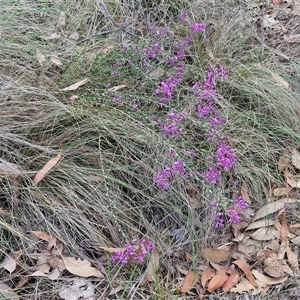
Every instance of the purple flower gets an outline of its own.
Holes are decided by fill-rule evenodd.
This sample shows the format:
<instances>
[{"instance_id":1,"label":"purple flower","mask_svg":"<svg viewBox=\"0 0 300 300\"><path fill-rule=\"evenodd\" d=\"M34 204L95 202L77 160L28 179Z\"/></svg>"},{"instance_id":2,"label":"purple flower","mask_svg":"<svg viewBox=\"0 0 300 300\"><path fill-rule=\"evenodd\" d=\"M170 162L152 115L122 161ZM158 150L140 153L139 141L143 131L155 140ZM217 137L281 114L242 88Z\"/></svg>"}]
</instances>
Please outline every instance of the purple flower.
<instances>
[{"instance_id":1,"label":"purple flower","mask_svg":"<svg viewBox=\"0 0 300 300\"><path fill-rule=\"evenodd\" d=\"M111 74L112 78L113 77L118 75L118 72L117 71L113 71Z\"/></svg>"},{"instance_id":2,"label":"purple flower","mask_svg":"<svg viewBox=\"0 0 300 300\"><path fill-rule=\"evenodd\" d=\"M174 158L176 156L176 152L174 150L170 150L168 153L168 156Z\"/></svg>"},{"instance_id":3,"label":"purple flower","mask_svg":"<svg viewBox=\"0 0 300 300\"><path fill-rule=\"evenodd\" d=\"M182 128L177 125L176 123L166 124L164 123L160 120L158 120L158 124L161 129L168 138L178 138L179 136L182 132Z\"/></svg>"},{"instance_id":4,"label":"purple flower","mask_svg":"<svg viewBox=\"0 0 300 300\"><path fill-rule=\"evenodd\" d=\"M145 259L148 255L149 251L155 249L155 244L151 241L147 241L146 239L142 239L139 245L137 245L136 240L133 240L129 245L125 245L126 250L122 251L115 251L111 258L112 263L116 262L120 262L124 265L128 264L131 259L138 261L138 262L143 263Z\"/></svg>"},{"instance_id":5,"label":"purple flower","mask_svg":"<svg viewBox=\"0 0 300 300\"><path fill-rule=\"evenodd\" d=\"M166 190L169 188L169 180L171 176L171 169L169 168L167 168L162 171L163 172L158 172L157 176L152 180L160 187Z\"/></svg>"},{"instance_id":6,"label":"purple flower","mask_svg":"<svg viewBox=\"0 0 300 300\"><path fill-rule=\"evenodd\" d=\"M230 169L233 168L236 163L237 159L235 154L230 146L228 146L225 142L221 142L218 147L216 155L217 161L217 166L223 168L225 171Z\"/></svg>"},{"instance_id":7,"label":"purple flower","mask_svg":"<svg viewBox=\"0 0 300 300\"><path fill-rule=\"evenodd\" d=\"M245 210L249 208L249 205L241 196L239 197L235 200L235 205L237 209L241 211Z\"/></svg>"},{"instance_id":8,"label":"purple flower","mask_svg":"<svg viewBox=\"0 0 300 300\"><path fill-rule=\"evenodd\" d=\"M211 127L216 127L221 126L225 124L226 124L227 121L226 118L218 118L210 117L210 123Z\"/></svg>"},{"instance_id":9,"label":"purple flower","mask_svg":"<svg viewBox=\"0 0 300 300\"><path fill-rule=\"evenodd\" d=\"M121 47L122 51L127 51L128 50L128 46L126 45L122 45Z\"/></svg>"},{"instance_id":10,"label":"purple flower","mask_svg":"<svg viewBox=\"0 0 300 300\"><path fill-rule=\"evenodd\" d=\"M206 25L202 23L199 23L195 24L190 24L190 26L189 26L192 32L203 32L205 30L206 26Z\"/></svg>"},{"instance_id":11,"label":"purple flower","mask_svg":"<svg viewBox=\"0 0 300 300\"><path fill-rule=\"evenodd\" d=\"M172 164L172 173L175 177L177 175L181 175L186 179L188 178L188 174L186 170L185 169L184 163L180 160L177 161Z\"/></svg>"},{"instance_id":12,"label":"purple flower","mask_svg":"<svg viewBox=\"0 0 300 300\"><path fill-rule=\"evenodd\" d=\"M241 219L236 210L229 209L227 212L227 213L229 217L229 218L228 222L231 223L237 223L241 222Z\"/></svg>"},{"instance_id":13,"label":"purple flower","mask_svg":"<svg viewBox=\"0 0 300 300\"><path fill-rule=\"evenodd\" d=\"M223 228L225 223L225 222L223 218L223 212L219 212L211 219L216 222L216 226L214 227L219 228Z\"/></svg>"},{"instance_id":14,"label":"purple flower","mask_svg":"<svg viewBox=\"0 0 300 300\"><path fill-rule=\"evenodd\" d=\"M187 16L186 12L182 12L179 16L179 19L183 22L188 22L187 17Z\"/></svg>"},{"instance_id":15,"label":"purple flower","mask_svg":"<svg viewBox=\"0 0 300 300\"><path fill-rule=\"evenodd\" d=\"M211 114L215 114L216 110L216 109L212 103L209 103L203 106L199 105L198 106L198 117L201 119L210 115Z\"/></svg>"},{"instance_id":16,"label":"purple flower","mask_svg":"<svg viewBox=\"0 0 300 300\"><path fill-rule=\"evenodd\" d=\"M185 153L184 154L195 158L196 156L197 158L197 153L193 150L189 150L191 151L185 151Z\"/></svg>"},{"instance_id":17,"label":"purple flower","mask_svg":"<svg viewBox=\"0 0 300 300\"><path fill-rule=\"evenodd\" d=\"M221 177L221 172L219 168L215 167L211 167L204 173L205 177L205 180L213 185L217 184L220 181Z\"/></svg>"},{"instance_id":18,"label":"purple flower","mask_svg":"<svg viewBox=\"0 0 300 300\"><path fill-rule=\"evenodd\" d=\"M212 207L216 208L218 205L219 204L217 200L214 200L212 201L208 204Z\"/></svg>"}]
</instances>

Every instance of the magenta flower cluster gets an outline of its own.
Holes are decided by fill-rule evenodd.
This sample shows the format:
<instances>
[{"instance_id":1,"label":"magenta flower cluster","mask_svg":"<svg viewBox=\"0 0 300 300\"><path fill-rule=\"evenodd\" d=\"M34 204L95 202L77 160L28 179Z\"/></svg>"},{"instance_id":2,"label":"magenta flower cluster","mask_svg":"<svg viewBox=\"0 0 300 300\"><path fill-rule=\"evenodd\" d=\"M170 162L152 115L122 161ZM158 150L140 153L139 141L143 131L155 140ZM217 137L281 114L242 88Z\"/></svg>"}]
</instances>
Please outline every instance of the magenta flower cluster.
<instances>
[{"instance_id":1,"label":"magenta flower cluster","mask_svg":"<svg viewBox=\"0 0 300 300\"><path fill-rule=\"evenodd\" d=\"M147 241L146 239L142 239L138 245L135 239L129 244L124 247L127 248L123 251L115 251L111 258L111 262L119 262L124 265L126 265L131 261L135 261L142 264L147 257L149 253L149 251L151 251L156 248L155 247L154 243L151 241Z\"/></svg>"},{"instance_id":2,"label":"magenta flower cluster","mask_svg":"<svg viewBox=\"0 0 300 300\"><path fill-rule=\"evenodd\" d=\"M210 128L206 139L215 147L216 151L214 156L211 155L206 159L212 163L212 164L204 174L205 181L215 186L221 179L222 171L227 171L233 168L237 161L237 158L233 150L224 140L224 136L221 128L226 124L227 120L224 118L220 117L220 113L216 107L214 102L218 94L216 88L217 79L219 78L226 79L228 73L222 68L209 68L206 73L206 76L203 82L197 82L193 87L193 93L199 100L199 104L197 109L199 119L208 119Z\"/></svg>"},{"instance_id":3,"label":"magenta flower cluster","mask_svg":"<svg viewBox=\"0 0 300 300\"><path fill-rule=\"evenodd\" d=\"M233 224L241 222L241 217L239 216L239 212L241 212L249 208L249 204L240 196L235 200L234 204L234 208L230 209L228 209L226 213L227 215L227 219L228 223L233 223ZM212 219L216 223L215 228L220 228L224 227L225 223L224 213L219 211L216 214ZM211 208L212 207L217 208L219 204L218 201L215 200L210 203Z\"/></svg>"},{"instance_id":4,"label":"magenta flower cluster","mask_svg":"<svg viewBox=\"0 0 300 300\"><path fill-rule=\"evenodd\" d=\"M152 180L158 185L158 186L166 190L170 187L170 180L172 176L175 177L180 175L181 176L186 179L188 179L189 175L185 168L184 163L180 160L173 162L172 167L168 167L163 170L164 171L158 172L157 176Z\"/></svg>"},{"instance_id":5,"label":"magenta flower cluster","mask_svg":"<svg viewBox=\"0 0 300 300\"><path fill-rule=\"evenodd\" d=\"M181 123L187 118L187 114L184 110L179 113L175 112L177 111L173 109L171 109L170 113L169 111L165 124L162 120L158 120L157 122L160 128L167 138L178 138L182 131Z\"/></svg>"}]
</instances>

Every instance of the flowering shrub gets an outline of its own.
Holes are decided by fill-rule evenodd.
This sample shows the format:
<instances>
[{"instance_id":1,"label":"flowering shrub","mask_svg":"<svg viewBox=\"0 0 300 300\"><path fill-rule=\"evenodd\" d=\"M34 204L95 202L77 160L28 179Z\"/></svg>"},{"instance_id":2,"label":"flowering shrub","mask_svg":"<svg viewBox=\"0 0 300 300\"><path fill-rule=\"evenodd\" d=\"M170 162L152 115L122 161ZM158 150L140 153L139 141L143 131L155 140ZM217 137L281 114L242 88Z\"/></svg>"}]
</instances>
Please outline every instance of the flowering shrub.
<instances>
[{"instance_id":1,"label":"flowering shrub","mask_svg":"<svg viewBox=\"0 0 300 300\"><path fill-rule=\"evenodd\" d=\"M228 73L221 67L207 68L203 81L198 81L188 85L184 79L188 63L187 51L196 39L197 35L201 34L205 29L206 25L202 23L191 23L186 13L182 13L179 18L186 26L189 33L179 43L174 43L174 33L167 28L150 28L150 42L143 48L139 46L123 45L119 48L122 53L123 66L130 68L135 65L143 67L143 74L150 74L159 66L163 66L167 75L156 84L156 88L151 89L155 97L159 115L153 114L147 120L167 139L174 141L187 141L186 136L188 120L194 117L203 127L204 135L203 140L212 152L206 157L207 169L195 170L190 173L181 157L180 150L177 154L172 148L168 152L168 158L170 162L154 176L153 181L158 187L164 190L168 190L175 179L180 177L186 180L200 177L207 184L217 190L224 173L234 168L237 158L226 137L225 127L228 120L222 116L217 104L218 92L216 87L219 80L226 80ZM216 228L223 228L226 222L235 223L242 221L238 213L249 207L247 203L240 196L231 206L227 203L215 201L211 203L211 207L218 210L213 218L216 224ZM124 264L133 261L143 262L150 250L154 248L154 244L143 239L138 245L135 240L125 246L127 250L115 252L111 259L112 263L118 261ZM197 102L192 109L187 110L178 108L178 102L181 101L180 93L182 86L186 92L184 101L190 98ZM111 95L111 102L120 107L128 108L127 101L114 91ZM182 151L186 160L197 159L200 149ZM120 62L112 64L113 68L111 74L112 78L118 78ZM144 105L136 101L129 106L131 110L140 110ZM130 51L134 53L133 58L129 56ZM134 131L131 136L136 136L138 132ZM121 83L115 82L116 86Z\"/></svg>"},{"instance_id":2,"label":"flowering shrub","mask_svg":"<svg viewBox=\"0 0 300 300\"><path fill-rule=\"evenodd\" d=\"M239 216L239 212L241 212L249 208L249 204L240 196L235 200L234 204L234 208L228 209L227 212L227 219L228 223L237 223L241 222L241 217ZM225 223L225 218L224 213L219 211L220 212L217 212L213 218L214 219L212 220L216 222L215 228L220 228L224 227ZM217 208L219 204L218 201L215 200L210 203L211 208L212 207Z\"/></svg>"},{"instance_id":3,"label":"flowering shrub","mask_svg":"<svg viewBox=\"0 0 300 300\"><path fill-rule=\"evenodd\" d=\"M154 243L151 241L147 241L146 239L142 239L138 245L135 239L129 244L124 246L126 249L123 251L119 251L119 250L114 253L111 258L111 262L119 262L123 265L127 265L130 261L134 261L142 264L147 257L149 253L149 251L151 251L156 248L155 247Z\"/></svg>"}]
</instances>

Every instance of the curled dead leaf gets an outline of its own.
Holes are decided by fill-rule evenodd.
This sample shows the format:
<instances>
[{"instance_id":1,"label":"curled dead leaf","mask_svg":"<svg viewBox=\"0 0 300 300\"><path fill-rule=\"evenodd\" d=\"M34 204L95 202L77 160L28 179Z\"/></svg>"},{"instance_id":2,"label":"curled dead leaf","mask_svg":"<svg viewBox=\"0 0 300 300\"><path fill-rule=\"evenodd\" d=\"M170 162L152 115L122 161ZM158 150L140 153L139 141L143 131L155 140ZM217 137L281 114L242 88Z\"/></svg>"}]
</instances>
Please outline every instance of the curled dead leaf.
<instances>
[{"instance_id":1,"label":"curled dead leaf","mask_svg":"<svg viewBox=\"0 0 300 300\"><path fill-rule=\"evenodd\" d=\"M269 275L275 278L280 278L286 276L286 274L293 276L293 272L289 267L285 261L284 259L275 259L267 257L263 262L264 266L264 272Z\"/></svg>"},{"instance_id":2,"label":"curled dead leaf","mask_svg":"<svg viewBox=\"0 0 300 300\"><path fill-rule=\"evenodd\" d=\"M201 275L201 284L204 289L206 289L206 285L209 280L213 277L214 277L216 273L214 269L210 267L206 267L203 271Z\"/></svg>"},{"instance_id":3,"label":"curled dead leaf","mask_svg":"<svg viewBox=\"0 0 300 300\"><path fill-rule=\"evenodd\" d=\"M243 182L241 188L241 197L249 204L251 204L251 202L248 192L248 188L246 182Z\"/></svg>"},{"instance_id":4,"label":"curled dead leaf","mask_svg":"<svg viewBox=\"0 0 300 300\"><path fill-rule=\"evenodd\" d=\"M238 273L234 273L232 274L231 274L223 285L222 288L223 291L226 292L228 291L236 285L239 279L239 275Z\"/></svg>"},{"instance_id":5,"label":"curled dead leaf","mask_svg":"<svg viewBox=\"0 0 300 300\"><path fill-rule=\"evenodd\" d=\"M290 247L287 247L286 252L288 259L289 262L292 268L293 268L297 271L299 271L299 267L298 256L292 251Z\"/></svg>"},{"instance_id":6,"label":"curled dead leaf","mask_svg":"<svg viewBox=\"0 0 300 300\"><path fill-rule=\"evenodd\" d=\"M278 164L278 169L279 171L283 171L288 168L290 161L290 155L288 153L284 153L279 159Z\"/></svg>"},{"instance_id":7,"label":"curled dead leaf","mask_svg":"<svg viewBox=\"0 0 300 300\"><path fill-rule=\"evenodd\" d=\"M37 186L37 185L46 175L48 173L54 168L61 158L61 152L59 152L56 157L55 157L51 159L46 163L42 169L37 172L33 180L34 185Z\"/></svg>"},{"instance_id":8,"label":"curled dead leaf","mask_svg":"<svg viewBox=\"0 0 300 300\"><path fill-rule=\"evenodd\" d=\"M253 219L253 221L255 221L264 217L275 212L280 210L281 209L285 206L285 204L291 203L295 203L298 201L295 199L288 198L284 198L267 204L263 206L263 207L259 209Z\"/></svg>"},{"instance_id":9,"label":"curled dead leaf","mask_svg":"<svg viewBox=\"0 0 300 300\"><path fill-rule=\"evenodd\" d=\"M227 281L228 277L229 276L225 273L220 273L216 275L210 280L207 290L211 293L219 288Z\"/></svg>"},{"instance_id":10,"label":"curled dead leaf","mask_svg":"<svg viewBox=\"0 0 300 300\"><path fill-rule=\"evenodd\" d=\"M258 285L255 280L253 276L252 272L249 266L245 261L241 260L237 260L233 262L235 264L244 272L247 278L252 285L257 288L258 286Z\"/></svg>"},{"instance_id":11,"label":"curled dead leaf","mask_svg":"<svg viewBox=\"0 0 300 300\"><path fill-rule=\"evenodd\" d=\"M69 91L76 90L81 86L87 83L88 81L89 83L89 79L87 78L84 79L79 81L65 88L61 89L61 91Z\"/></svg>"},{"instance_id":12,"label":"curled dead leaf","mask_svg":"<svg viewBox=\"0 0 300 300\"><path fill-rule=\"evenodd\" d=\"M41 271L37 271L29 275L30 276L45 277L51 280L55 280L59 278L60 274L60 272L58 268L55 268L51 273L47 274Z\"/></svg>"},{"instance_id":13,"label":"curled dead leaf","mask_svg":"<svg viewBox=\"0 0 300 300\"><path fill-rule=\"evenodd\" d=\"M12 216L12 213L9 211L3 210L0 206L0 216Z\"/></svg>"},{"instance_id":14,"label":"curled dead leaf","mask_svg":"<svg viewBox=\"0 0 300 300\"><path fill-rule=\"evenodd\" d=\"M94 267L92 267L90 262L86 260L81 260L80 257L77 261L74 257L62 257L63 260L66 268L69 272L75 275L83 277L88 277L95 276L93 277L103 278L104 276L101 272Z\"/></svg>"},{"instance_id":15,"label":"curled dead leaf","mask_svg":"<svg viewBox=\"0 0 300 300\"><path fill-rule=\"evenodd\" d=\"M154 275L159 266L159 254L157 249L153 249L155 250L152 250L148 265L146 273L146 279L150 282L154 281L155 279Z\"/></svg>"},{"instance_id":16,"label":"curled dead leaf","mask_svg":"<svg viewBox=\"0 0 300 300\"><path fill-rule=\"evenodd\" d=\"M291 151L291 156L292 164L298 169L300 169L300 154L294 147Z\"/></svg>"},{"instance_id":17,"label":"curled dead leaf","mask_svg":"<svg viewBox=\"0 0 300 300\"><path fill-rule=\"evenodd\" d=\"M50 242L54 240L55 238L49 234L45 232L39 231L32 231L33 234L40 239L46 241L46 242Z\"/></svg>"},{"instance_id":18,"label":"curled dead leaf","mask_svg":"<svg viewBox=\"0 0 300 300\"><path fill-rule=\"evenodd\" d=\"M255 231L250 235L254 240L265 241L271 240L276 236L275 232L277 231L272 227L263 227L261 228L260 228Z\"/></svg>"},{"instance_id":19,"label":"curled dead leaf","mask_svg":"<svg viewBox=\"0 0 300 300\"><path fill-rule=\"evenodd\" d=\"M183 293L188 293L196 284L199 279L199 274L194 271L190 271L186 276L183 281L181 291Z\"/></svg>"},{"instance_id":20,"label":"curled dead leaf","mask_svg":"<svg viewBox=\"0 0 300 300\"><path fill-rule=\"evenodd\" d=\"M230 256L228 252L224 250L220 249L209 248L205 248L201 250L201 254L203 258L210 262L215 263L225 262Z\"/></svg>"},{"instance_id":21,"label":"curled dead leaf","mask_svg":"<svg viewBox=\"0 0 300 300\"><path fill-rule=\"evenodd\" d=\"M252 272L256 279L257 279L261 282L265 283L267 285L276 285L283 282L287 280L288 276L286 276L278 278L274 278L267 276L266 276L262 274L258 271L257 270L253 270Z\"/></svg>"},{"instance_id":22,"label":"curled dead leaf","mask_svg":"<svg viewBox=\"0 0 300 300\"><path fill-rule=\"evenodd\" d=\"M260 283L258 280L258 286L257 288L253 287L253 286L248 280L244 278L241 282L236 285L236 287L231 289L230 291L232 292L241 294L248 293L252 290L254 291L250 294L252 295L256 295L260 293L265 285L266 284Z\"/></svg>"}]
</instances>

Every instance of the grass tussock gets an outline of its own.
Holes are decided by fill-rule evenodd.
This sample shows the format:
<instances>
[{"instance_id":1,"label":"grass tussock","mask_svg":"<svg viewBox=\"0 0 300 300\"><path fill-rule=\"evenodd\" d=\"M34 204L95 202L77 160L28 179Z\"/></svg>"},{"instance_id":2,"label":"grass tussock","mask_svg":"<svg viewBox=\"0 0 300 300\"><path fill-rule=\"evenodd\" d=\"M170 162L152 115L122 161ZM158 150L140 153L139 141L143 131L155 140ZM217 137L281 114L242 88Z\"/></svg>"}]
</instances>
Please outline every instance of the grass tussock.
<instances>
[{"instance_id":1,"label":"grass tussock","mask_svg":"<svg viewBox=\"0 0 300 300\"><path fill-rule=\"evenodd\" d=\"M299 97L299 63L296 58L278 63L278 55L271 47L262 48L258 31L249 20L249 12L236 1L226 1L222 4L217 1L180 1L159 1L155 6L143 1L3 1L0 10L1 37L0 46L0 105L1 109L0 160L22 166L22 175L18 191L20 198L17 205L10 200L15 188L10 178L1 178L1 207L12 212L14 216L2 218L0 224L3 229L1 235L2 258L11 251L22 250L29 254L32 241L31 231L44 231L60 239L73 255L88 259L95 263L101 258L106 271L106 278L100 282L96 291L99 297L105 297L116 283L126 284L120 295L120 299L146 299L152 290L152 299L191 299L179 295L177 286L171 281L169 261L173 263L186 252L192 254L192 263L196 265L200 249L218 240L220 236L212 220L214 212L208 204L217 197L226 201L238 195L241 182L247 182L254 210L267 200L272 186L281 184L282 178L277 169L278 157L289 147L297 147L300 140ZM229 73L228 80L218 83L219 98L217 104L222 114L228 121L225 128L227 140L237 154L238 162L233 171L224 176L217 189L209 185L202 179L192 175L189 180L178 177L166 192L152 182L157 173L173 162L168 153L172 149L182 158L187 149L197 149L197 158L185 157L185 165L191 175L196 170L201 172L207 168L206 156L212 151L204 137L205 125L195 115L196 100L188 95L192 83L202 79L208 66L223 66ZM185 137L178 140L166 139L149 118L154 114L162 118L165 112L157 106L157 99L153 93L163 79L172 76L172 70L165 67L172 43L179 42L188 30L178 21L178 15L184 9L194 21L207 23L207 31L188 49L186 73L173 104L177 110L187 110L189 117L186 126ZM142 287L137 277L145 270L143 265L128 270L111 264L99 247L122 247L123 244L144 237L154 240L163 262L156 284ZM151 27L172 27L172 39L165 40L164 48L169 52L145 71L142 50L151 44ZM42 279L32 281L19 291L23 299L58 299L55 283ZM62 159L37 187L32 184L33 174L61 150ZM84 78L90 78L88 83L74 92L63 92L59 90ZM190 186L196 187L199 206L194 209ZM123 106L111 100L122 96ZM34 261L28 258L20 263L34 265ZM130 50L125 52L121 50L121 45L128 45ZM74 101L69 100L73 93L80 97ZM113 64L118 64L116 77L110 75L117 69Z\"/></svg>"}]
</instances>

